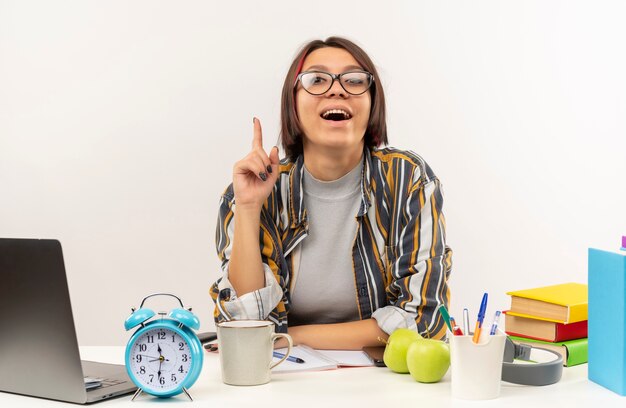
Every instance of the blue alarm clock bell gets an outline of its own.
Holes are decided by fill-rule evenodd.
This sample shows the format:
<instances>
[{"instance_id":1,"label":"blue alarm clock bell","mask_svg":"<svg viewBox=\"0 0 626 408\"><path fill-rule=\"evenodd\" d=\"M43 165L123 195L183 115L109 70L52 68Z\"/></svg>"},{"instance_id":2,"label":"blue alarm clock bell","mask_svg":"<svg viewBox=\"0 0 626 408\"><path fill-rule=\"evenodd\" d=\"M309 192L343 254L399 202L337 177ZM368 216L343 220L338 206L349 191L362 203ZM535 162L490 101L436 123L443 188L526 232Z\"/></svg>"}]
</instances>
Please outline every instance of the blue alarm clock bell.
<instances>
[{"instance_id":1,"label":"blue alarm clock bell","mask_svg":"<svg viewBox=\"0 0 626 408\"><path fill-rule=\"evenodd\" d=\"M164 293L157 293L144 297L138 310L132 309L132 313L126 320L124 324L127 331L140 325L128 342L125 354L125 364L129 377L139 387L132 400L143 392L162 398L172 397L183 392L192 400L188 390L195 382L200 374L203 362L202 344L193 330L199 330L200 324L198 318L191 312L191 308L185 309L180 298L172 294ZM146 300L155 296L170 296L176 298L180 304L180 308L172 309L165 318L165 313L159 313L160 316L152 320L156 315L154 311L143 307Z\"/></svg>"}]
</instances>

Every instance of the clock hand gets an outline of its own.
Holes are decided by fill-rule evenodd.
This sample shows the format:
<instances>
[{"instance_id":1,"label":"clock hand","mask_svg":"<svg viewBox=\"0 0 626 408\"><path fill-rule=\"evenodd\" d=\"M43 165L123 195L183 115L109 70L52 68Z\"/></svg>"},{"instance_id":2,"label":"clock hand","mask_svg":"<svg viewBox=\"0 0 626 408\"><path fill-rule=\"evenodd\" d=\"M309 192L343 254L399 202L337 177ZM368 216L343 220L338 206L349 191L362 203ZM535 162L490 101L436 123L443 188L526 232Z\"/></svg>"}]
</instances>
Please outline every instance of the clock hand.
<instances>
[{"instance_id":1,"label":"clock hand","mask_svg":"<svg viewBox=\"0 0 626 408\"><path fill-rule=\"evenodd\" d=\"M151 359L157 359L161 357L152 356L144 354L137 354L144 357L153 358ZM155 361L157 360L153 360Z\"/></svg>"},{"instance_id":2,"label":"clock hand","mask_svg":"<svg viewBox=\"0 0 626 408\"><path fill-rule=\"evenodd\" d=\"M158 351L160 355L159 359L159 363L158 376L160 379L161 375L161 369L163 358L161 351L160 344L158 344Z\"/></svg>"},{"instance_id":3,"label":"clock hand","mask_svg":"<svg viewBox=\"0 0 626 408\"><path fill-rule=\"evenodd\" d=\"M165 361L167 362L171 360L165 358L159 357L160 358L156 358L152 360L149 360L149 362L161 361Z\"/></svg>"}]
</instances>

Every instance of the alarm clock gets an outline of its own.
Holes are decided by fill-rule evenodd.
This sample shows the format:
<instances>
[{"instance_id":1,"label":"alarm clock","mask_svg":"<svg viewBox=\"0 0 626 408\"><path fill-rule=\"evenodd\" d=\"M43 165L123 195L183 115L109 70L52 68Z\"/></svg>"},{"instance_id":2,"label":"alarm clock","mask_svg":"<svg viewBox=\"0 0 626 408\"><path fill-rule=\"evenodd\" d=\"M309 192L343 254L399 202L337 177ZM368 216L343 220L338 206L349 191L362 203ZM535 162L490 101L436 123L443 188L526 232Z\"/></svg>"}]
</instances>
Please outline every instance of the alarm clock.
<instances>
[{"instance_id":1,"label":"alarm clock","mask_svg":"<svg viewBox=\"0 0 626 408\"><path fill-rule=\"evenodd\" d=\"M132 309L132 314L126 319L124 326L127 331L139 326L128 341L125 354L125 363L127 372L131 380L137 385L138 389L132 400L143 392L162 398L172 397L183 392L192 400L188 390L195 382L200 374L203 362L202 344L193 330L199 330L200 324L198 318L191 312L191 308L185 309L180 298L172 294L164 293L157 293L144 297L138 310ZM159 313L158 318L153 310L143 307L146 300L156 296L170 296L176 298L180 304L180 308L172 309L165 318L165 313Z\"/></svg>"}]
</instances>

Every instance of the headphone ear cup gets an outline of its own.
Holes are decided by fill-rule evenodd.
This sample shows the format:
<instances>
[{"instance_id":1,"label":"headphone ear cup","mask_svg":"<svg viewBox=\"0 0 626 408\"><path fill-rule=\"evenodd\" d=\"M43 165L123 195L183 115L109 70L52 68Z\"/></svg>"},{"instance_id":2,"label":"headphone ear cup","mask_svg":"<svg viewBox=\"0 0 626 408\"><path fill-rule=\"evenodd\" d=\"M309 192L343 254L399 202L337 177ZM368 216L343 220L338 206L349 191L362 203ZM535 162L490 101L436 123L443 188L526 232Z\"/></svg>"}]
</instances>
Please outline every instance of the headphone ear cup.
<instances>
[{"instance_id":1,"label":"headphone ear cup","mask_svg":"<svg viewBox=\"0 0 626 408\"><path fill-rule=\"evenodd\" d=\"M192 329L197 330L200 328L200 323L198 318L190 311L185 309L179 308L175 308L167 315L172 319Z\"/></svg>"},{"instance_id":2,"label":"headphone ear cup","mask_svg":"<svg viewBox=\"0 0 626 408\"><path fill-rule=\"evenodd\" d=\"M155 316L155 312L151 309L147 308L141 308L131 314L124 322L125 330L129 330L143 323L151 318Z\"/></svg>"}]
</instances>

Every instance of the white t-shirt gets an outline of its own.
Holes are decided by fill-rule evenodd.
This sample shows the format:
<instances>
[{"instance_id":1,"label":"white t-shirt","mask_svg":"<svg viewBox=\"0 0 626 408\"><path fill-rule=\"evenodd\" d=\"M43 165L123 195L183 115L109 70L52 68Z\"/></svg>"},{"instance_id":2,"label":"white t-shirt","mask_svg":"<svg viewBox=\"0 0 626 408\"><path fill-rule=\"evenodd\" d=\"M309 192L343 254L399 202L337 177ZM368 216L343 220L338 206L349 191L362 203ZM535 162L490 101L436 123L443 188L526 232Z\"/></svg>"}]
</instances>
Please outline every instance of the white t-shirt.
<instances>
[{"instance_id":1,"label":"white t-shirt","mask_svg":"<svg viewBox=\"0 0 626 408\"><path fill-rule=\"evenodd\" d=\"M357 227L356 215L360 205L360 184L362 176L363 164L361 160L358 165L346 175L334 181L326 182L315 179L305 167L303 183L304 203L308 216L308 236L302 241L300 263L291 295L291 307L289 313L289 325L317 324L334 323L359 320L359 316L352 260L352 253Z\"/></svg>"}]
</instances>

